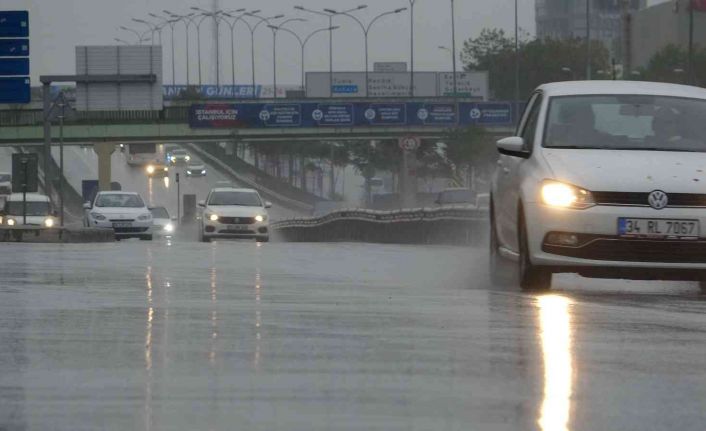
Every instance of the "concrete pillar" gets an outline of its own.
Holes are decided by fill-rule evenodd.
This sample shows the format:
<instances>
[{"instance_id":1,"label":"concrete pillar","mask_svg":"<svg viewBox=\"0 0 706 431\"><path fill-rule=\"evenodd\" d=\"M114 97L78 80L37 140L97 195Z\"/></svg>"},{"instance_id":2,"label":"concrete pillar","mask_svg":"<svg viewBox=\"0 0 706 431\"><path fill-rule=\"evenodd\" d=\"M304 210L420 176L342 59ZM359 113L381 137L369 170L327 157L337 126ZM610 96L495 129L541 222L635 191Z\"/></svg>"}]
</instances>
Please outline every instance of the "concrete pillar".
<instances>
[{"instance_id":1,"label":"concrete pillar","mask_svg":"<svg viewBox=\"0 0 706 431\"><path fill-rule=\"evenodd\" d=\"M111 191L111 157L115 149L115 144L111 143L96 143L94 146L94 150L98 156L98 167L99 191Z\"/></svg>"},{"instance_id":2,"label":"concrete pillar","mask_svg":"<svg viewBox=\"0 0 706 431\"><path fill-rule=\"evenodd\" d=\"M416 208L417 204L417 164L416 150L414 151L403 151L402 164L400 171L400 176L401 200L402 208Z\"/></svg>"}]
</instances>

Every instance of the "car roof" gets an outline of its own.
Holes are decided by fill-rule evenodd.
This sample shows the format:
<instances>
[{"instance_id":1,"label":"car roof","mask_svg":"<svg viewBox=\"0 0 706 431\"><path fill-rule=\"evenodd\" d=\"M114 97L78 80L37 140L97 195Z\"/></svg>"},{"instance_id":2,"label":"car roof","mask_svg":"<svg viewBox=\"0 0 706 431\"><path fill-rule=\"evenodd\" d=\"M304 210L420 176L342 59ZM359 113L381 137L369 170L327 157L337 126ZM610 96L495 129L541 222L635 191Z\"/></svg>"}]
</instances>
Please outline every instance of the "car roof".
<instances>
[{"instance_id":1,"label":"car roof","mask_svg":"<svg viewBox=\"0 0 706 431\"><path fill-rule=\"evenodd\" d=\"M609 95L614 94L637 95L649 95L679 97L689 98L706 99L706 89L684 85L649 82L637 81L613 81L598 80L594 81L573 81L550 83L542 85L537 89L543 92L548 97L579 95Z\"/></svg>"},{"instance_id":2,"label":"car roof","mask_svg":"<svg viewBox=\"0 0 706 431\"><path fill-rule=\"evenodd\" d=\"M29 202L49 202L50 200L48 196L36 193L26 193L26 200ZM13 193L8 197L7 201L23 201L23 193Z\"/></svg>"},{"instance_id":3,"label":"car roof","mask_svg":"<svg viewBox=\"0 0 706 431\"><path fill-rule=\"evenodd\" d=\"M139 193L126 191L100 191L102 192L98 192L98 194L103 195L126 195L124 194L131 195L138 195L139 197Z\"/></svg>"},{"instance_id":4,"label":"car roof","mask_svg":"<svg viewBox=\"0 0 706 431\"><path fill-rule=\"evenodd\" d=\"M222 187L218 188L215 188L210 191L213 192L247 192L258 193L257 190L246 188L223 187Z\"/></svg>"}]
</instances>

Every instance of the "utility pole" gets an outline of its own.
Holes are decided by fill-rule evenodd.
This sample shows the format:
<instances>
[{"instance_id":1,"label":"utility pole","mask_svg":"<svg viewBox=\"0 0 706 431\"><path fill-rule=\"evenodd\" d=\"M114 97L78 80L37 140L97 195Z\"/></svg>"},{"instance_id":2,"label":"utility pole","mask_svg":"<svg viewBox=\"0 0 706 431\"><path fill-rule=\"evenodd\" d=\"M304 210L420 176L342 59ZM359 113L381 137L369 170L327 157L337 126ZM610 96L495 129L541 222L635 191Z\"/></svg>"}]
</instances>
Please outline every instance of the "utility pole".
<instances>
[{"instance_id":1,"label":"utility pole","mask_svg":"<svg viewBox=\"0 0 706 431\"><path fill-rule=\"evenodd\" d=\"M591 0L586 0L586 51L586 80L591 80L592 71L591 64L591 18L590 20L591 12Z\"/></svg>"},{"instance_id":2,"label":"utility pole","mask_svg":"<svg viewBox=\"0 0 706 431\"><path fill-rule=\"evenodd\" d=\"M514 109L516 120L519 125L520 117L519 107L520 97L520 63L519 40L519 29L518 4L518 0L515 0L515 17L514 15L515 23L515 96Z\"/></svg>"},{"instance_id":3,"label":"utility pole","mask_svg":"<svg viewBox=\"0 0 706 431\"><path fill-rule=\"evenodd\" d=\"M454 98L458 97L457 76L456 48L455 22L455 9L454 0L451 0L451 16L452 40L453 72L453 78Z\"/></svg>"},{"instance_id":4,"label":"utility pole","mask_svg":"<svg viewBox=\"0 0 706 431\"><path fill-rule=\"evenodd\" d=\"M694 6L693 2L690 2L689 7L689 28L688 51L688 79L690 85L694 85L695 81L694 66Z\"/></svg>"}]
</instances>

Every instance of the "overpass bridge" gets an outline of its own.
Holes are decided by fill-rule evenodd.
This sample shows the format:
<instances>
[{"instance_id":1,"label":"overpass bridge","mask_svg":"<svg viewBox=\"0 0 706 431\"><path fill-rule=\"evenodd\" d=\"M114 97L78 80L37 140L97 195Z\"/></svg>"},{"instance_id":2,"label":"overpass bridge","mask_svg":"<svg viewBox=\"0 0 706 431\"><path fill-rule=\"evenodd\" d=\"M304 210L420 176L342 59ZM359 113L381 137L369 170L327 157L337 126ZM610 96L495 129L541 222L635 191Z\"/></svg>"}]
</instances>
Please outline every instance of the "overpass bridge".
<instances>
[{"instance_id":1,"label":"overpass bridge","mask_svg":"<svg viewBox=\"0 0 706 431\"><path fill-rule=\"evenodd\" d=\"M511 103L499 102L488 103L442 98L438 99L390 99L360 101L323 99L299 101L281 100L235 103L218 101L195 104L184 102L164 107L161 111L113 111L79 112L72 109L66 111L63 134L65 144L152 142L190 143L221 140L246 142L269 141L364 140L392 139L412 135L425 139L440 139L451 128L475 125L485 127L491 134L506 135L512 133L515 115ZM40 107L0 110L0 145L41 145L43 141L43 113ZM57 121L53 121L52 137L58 137Z\"/></svg>"}]
</instances>

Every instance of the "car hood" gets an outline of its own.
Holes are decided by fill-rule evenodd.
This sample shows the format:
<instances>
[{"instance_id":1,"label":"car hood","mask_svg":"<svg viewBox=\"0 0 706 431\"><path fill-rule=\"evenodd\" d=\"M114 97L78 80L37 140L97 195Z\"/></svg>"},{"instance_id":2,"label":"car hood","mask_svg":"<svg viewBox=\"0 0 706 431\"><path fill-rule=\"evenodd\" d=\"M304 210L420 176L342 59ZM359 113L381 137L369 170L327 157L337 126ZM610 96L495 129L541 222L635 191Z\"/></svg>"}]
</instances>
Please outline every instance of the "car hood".
<instances>
[{"instance_id":1,"label":"car hood","mask_svg":"<svg viewBox=\"0 0 706 431\"><path fill-rule=\"evenodd\" d=\"M610 150L544 149L544 155L554 179L567 182L592 191L650 192L656 190L662 190L666 192L693 193L703 193L706 188L706 153L684 152Z\"/></svg>"},{"instance_id":2,"label":"car hood","mask_svg":"<svg viewBox=\"0 0 706 431\"><path fill-rule=\"evenodd\" d=\"M146 208L115 208L107 207L103 208L95 207L90 211L101 214L111 219L134 219L140 215L149 213L149 210Z\"/></svg>"},{"instance_id":3,"label":"car hood","mask_svg":"<svg viewBox=\"0 0 706 431\"><path fill-rule=\"evenodd\" d=\"M265 208L259 207L232 206L208 206L207 211L214 213L222 217L253 217L262 214L266 214Z\"/></svg>"}]
</instances>

